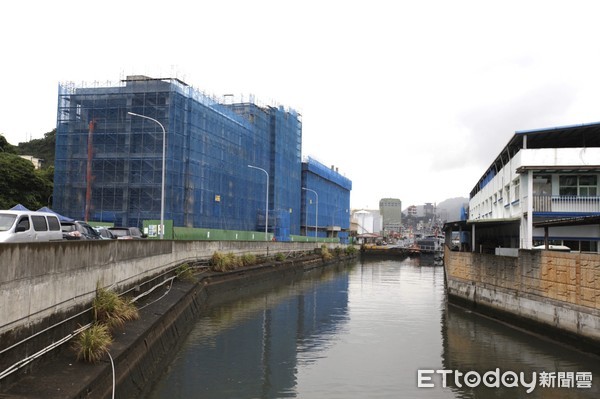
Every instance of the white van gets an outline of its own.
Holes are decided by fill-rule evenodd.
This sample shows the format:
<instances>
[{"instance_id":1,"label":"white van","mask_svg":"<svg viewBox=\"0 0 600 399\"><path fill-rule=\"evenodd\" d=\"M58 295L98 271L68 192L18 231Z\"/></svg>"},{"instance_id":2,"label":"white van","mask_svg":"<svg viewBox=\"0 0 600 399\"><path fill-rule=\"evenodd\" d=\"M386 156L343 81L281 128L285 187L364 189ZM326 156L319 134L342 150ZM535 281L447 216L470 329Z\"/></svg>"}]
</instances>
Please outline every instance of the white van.
<instances>
[{"instance_id":1,"label":"white van","mask_svg":"<svg viewBox=\"0 0 600 399\"><path fill-rule=\"evenodd\" d=\"M53 241L62 240L61 226L58 217L52 213L31 211L22 211L0 210L0 243Z\"/></svg>"}]
</instances>

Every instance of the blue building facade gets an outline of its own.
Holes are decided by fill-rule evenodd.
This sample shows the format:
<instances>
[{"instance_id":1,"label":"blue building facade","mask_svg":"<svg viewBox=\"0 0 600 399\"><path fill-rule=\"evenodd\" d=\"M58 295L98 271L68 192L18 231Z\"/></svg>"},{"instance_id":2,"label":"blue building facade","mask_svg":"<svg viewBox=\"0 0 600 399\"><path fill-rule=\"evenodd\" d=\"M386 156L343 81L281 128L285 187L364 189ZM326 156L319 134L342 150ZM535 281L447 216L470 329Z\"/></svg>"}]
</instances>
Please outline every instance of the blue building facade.
<instances>
[{"instance_id":1,"label":"blue building facade","mask_svg":"<svg viewBox=\"0 0 600 399\"><path fill-rule=\"evenodd\" d=\"M350 229L350 194L352 187L352 182L347 178L343 176L333 167L329 168L312 158L308 157L302 162L302 215L303 231L307 236L328 237L339 237L342 243L347 243Z\"/></svg>"},{"instance_id":2,"label":"blue building facade","mask_svg":"<svg viewBox=\"0 0 600 399\"><path fill-rule=\"evenodd\" d=\"M164 126L166 133L165 220L172 220L174 226L256 231L264 230L265 212L266 175L248 164L269 172L269 230L282 238L301 233L301 144L302 126L300 115L294 110L281 107L260 107L252 103L228 104L219 103L177 79L155 79L142 76L130 76L119 84L105 87L76 87L72 85L59 85L54 193L54 207L57 212L77 219L112 223L125 226L141 226L144 220L159 219L161 198L163 131L154 121L127 114L132 112L155 119Z\"/></svg>"}]
</instances>

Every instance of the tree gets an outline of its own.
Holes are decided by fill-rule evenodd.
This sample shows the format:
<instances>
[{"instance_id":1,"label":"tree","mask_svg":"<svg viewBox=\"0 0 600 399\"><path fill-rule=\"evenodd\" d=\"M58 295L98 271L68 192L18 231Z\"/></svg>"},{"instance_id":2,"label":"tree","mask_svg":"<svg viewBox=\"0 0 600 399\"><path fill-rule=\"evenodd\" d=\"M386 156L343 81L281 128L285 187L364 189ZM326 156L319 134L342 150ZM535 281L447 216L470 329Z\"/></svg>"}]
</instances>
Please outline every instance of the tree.
<instances>
[{"instance_id":1,"label":"tree","mask_svg":"<svg viewBox=\"0 0 600 399\"><path fill-rule=\"evenodd\" d=\"M0 152L2 152L14 154L16 153L15 147L9 143L7 141L5 137L1 134L0 135Z\"/></svg>"},{"instance_id":2,"label":"tree","mask_svg":"<svg viewBox=\"0 0 600 399\"><path fill-rule=\"evenodd\" d=\"M48 177L48 171L36 171L32 163L25 159L13 154L5 152L0 152L0 186L0 209L8 209L19 203L30 209L35 210L47 204L47 200L52 193L53 186L52 182Z\"/></svg>"}]
</instances>

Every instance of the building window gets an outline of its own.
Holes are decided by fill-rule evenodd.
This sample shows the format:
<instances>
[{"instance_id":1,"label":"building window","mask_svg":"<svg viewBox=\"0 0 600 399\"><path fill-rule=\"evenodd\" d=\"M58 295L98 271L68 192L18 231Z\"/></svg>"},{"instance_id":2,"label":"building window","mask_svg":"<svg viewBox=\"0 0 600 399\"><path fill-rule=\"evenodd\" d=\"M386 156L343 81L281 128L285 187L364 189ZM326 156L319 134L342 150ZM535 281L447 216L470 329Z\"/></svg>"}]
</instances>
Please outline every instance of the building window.
<instances>
[{"instance_id":1,"label":"building window","mask_svg":"<svg viewBox=\"0 0 600 399\"><path fill-rule=\"evenodd\" d=\"M592 197L597 195L597 176L589 175L585 176L578 176L579 184L579 195L581 196Z\"/></svg>"},{"instance_id":2,"label":"building window","mask_svg":"<svg viewBox=\"0 0 600 399\"><path fill-rule=\"evenodd\" d=\"M533 196L548 196L552 194L552 179L551 175L543 175L533 174Z\"/></svg>"},{"instance_id":3,"label":"building window","mask_svg":"<svg viewBox=\"0 0 600 399\"><path fill-rule=\"evenodd\" d=\"M598 241L589 241L583 240L579 241L573 240L565 240L563 245L569 247L572 252L583 252L598 253Z\"/></svg>"},{"instance_id":4,"label":"building window","mask_svg":"<svg viewBox=\"0 0 600 399\"><path fill-rule=\"evenodd\" d=\"M562 196L577 196L590 197L597 196L597 176L593 175L563 175L559 177L559 194Z\"/></svg>"},{"instance_id":5,"label":"building window","mask_svg":"<svg viewBox=\"0 0 600 399\"><path fill-rule=\"evenodd\" d=\"M512 199L513 202L520 200L520 179L518 178L512 182L513 186L513 195L514 197Z\"/></svg>"}]
</instances>

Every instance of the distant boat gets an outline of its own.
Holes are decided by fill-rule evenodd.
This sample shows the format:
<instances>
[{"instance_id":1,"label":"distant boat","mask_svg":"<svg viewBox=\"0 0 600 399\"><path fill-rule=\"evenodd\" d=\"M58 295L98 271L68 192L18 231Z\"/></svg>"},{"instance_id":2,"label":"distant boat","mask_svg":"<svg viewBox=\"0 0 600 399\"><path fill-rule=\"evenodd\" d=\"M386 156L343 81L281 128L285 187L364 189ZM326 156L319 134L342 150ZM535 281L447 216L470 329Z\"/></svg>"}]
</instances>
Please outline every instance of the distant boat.
<instances>
[{"instance_id":1,"label":"distant boat","mask_svg":"<svg viewBox=\"0 0 600 399\"><path fill-rule=\"evenodd\" d=\"M433 254L435 259L443 259L444 248L445 240L443 236L435 235L429 235L417 240L416 243L420 250L421 254Z\"/></svg>"}]
</instances>

